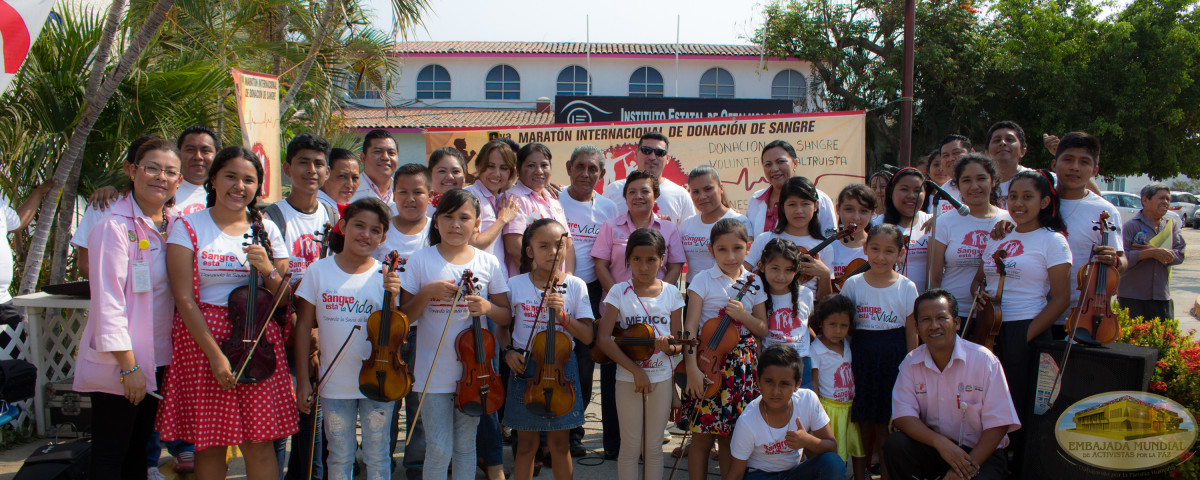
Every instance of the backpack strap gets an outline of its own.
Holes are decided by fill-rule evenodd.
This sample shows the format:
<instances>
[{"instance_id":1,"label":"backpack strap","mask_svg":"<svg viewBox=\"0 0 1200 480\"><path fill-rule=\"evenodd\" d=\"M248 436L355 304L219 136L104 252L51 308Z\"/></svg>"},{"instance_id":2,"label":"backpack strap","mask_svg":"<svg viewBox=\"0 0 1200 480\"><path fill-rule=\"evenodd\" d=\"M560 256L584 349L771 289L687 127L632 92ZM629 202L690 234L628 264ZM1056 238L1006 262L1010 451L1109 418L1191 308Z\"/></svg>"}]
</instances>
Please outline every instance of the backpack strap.
<instances>
[{"instance_id":1,"label":"backpack strap","mask_svg":"<svg viewBox=\"0 0 1200 480\"><path fill-rule=\"evenodd\" d=\"M277 226L280 231L280 236L286 240L287 231L286 230L286 220L285 220L281 210L277 203L273 203L260 207L260 211L268 216Z\"/></svg>"},{"instance_id":2,"label":"backpack strap","mask_svg":"<svg viewBox=\"0 0 1200 480\"><path fill-rule=\"evenodd\" d=\"M327 219L328 223L331 227L336 226L339 219L339 215L336 207L331 207L323 203L320 203L320 206L325 209L327 215Z\"/></svg>"}]
</instances>

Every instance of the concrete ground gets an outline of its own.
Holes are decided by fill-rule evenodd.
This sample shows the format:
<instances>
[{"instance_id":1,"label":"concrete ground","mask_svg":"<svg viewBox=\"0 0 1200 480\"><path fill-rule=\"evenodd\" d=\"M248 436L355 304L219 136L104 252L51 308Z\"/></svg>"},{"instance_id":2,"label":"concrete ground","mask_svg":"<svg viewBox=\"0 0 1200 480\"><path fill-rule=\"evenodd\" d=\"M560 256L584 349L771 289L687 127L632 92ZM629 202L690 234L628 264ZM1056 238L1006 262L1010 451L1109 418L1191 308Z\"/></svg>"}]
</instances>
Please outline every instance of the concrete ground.
<instances>
[{"instance_id":1,"label":"concrete ground","mask_svg":"<svg viewBox=\"0 0 1200 480\"><path fill-rule=\"evenodd\" d=\"M1185 228L1183 234L1187 247L1185 251L1185 262L1173 269L1171 294L1175 300L1175 314L1184 329L1194 329L1200 332L1200 319L1190 313L1200 293L1200 230ZM586 418L584 443L589 452L587 456L575 460L574 478L585 480L612 480L617 477L615 461L604 461L602 457L598 375L596 375L596 384L593 389L594 402L589 405ZM26 457L37 447L45 444L47 440L39 440L0 452L0 480L12 480ZM680 443L681 437L672 435L668 444L662 446L665 467L664 478L668 477L674 458L668 453ZM244 468L240 459L231 461L228 479L245 479ZM681 461L674 478L683 479L687 477L686 458ZM511 449L505 445L505 458L506 470L511 471L512 460ZM719 478L715 461L710 461L709 479ZM539 478L552 478L549 469L543 469ZM169 466L163 466L164 473L171 474ZM394 478L403 479L403 473L399 472ZM486 478L478 470L477 478ZM170 459L164 455L163 463Z\"/></svg>"}]
</instances>

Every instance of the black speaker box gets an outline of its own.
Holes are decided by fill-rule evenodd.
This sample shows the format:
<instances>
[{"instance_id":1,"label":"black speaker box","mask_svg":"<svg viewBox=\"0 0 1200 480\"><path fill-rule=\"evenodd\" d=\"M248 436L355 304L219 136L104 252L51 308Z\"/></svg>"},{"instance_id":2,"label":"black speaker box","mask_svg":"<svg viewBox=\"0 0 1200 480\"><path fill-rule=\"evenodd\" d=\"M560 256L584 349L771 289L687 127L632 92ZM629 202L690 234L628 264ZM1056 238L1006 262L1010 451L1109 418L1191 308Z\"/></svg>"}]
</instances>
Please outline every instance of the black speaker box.
<instances>
[{"instance_id":1,"label":"black speaker box","mask_svg":"<svg viewBox=\"0 0 1200 480\"><path fill-rule=\"evenodd\" d=\"M1036 387L1030 388L1030 397L1023 399L1030 413L1024 425L1026 443L1022 470L1018 478L1030 480L1042 479L1059 480L1070 478L1105 478L1096 474L1096 468L1081 465L1060 448L1055 437L1055 425L1063 412L1078 401L1093 395L1114 391L1146 391L1153 375L1159 352L1153 348L1115 343L1107 346L1089 347L1077 344L1072 346L1066 369L1062 374L1060 394L1053 407L1043 415L1032 414ZM1036 383L1038 362L1042 353L1049 353L1061 367L1066 341L1045 341L1032 344L1035 356L1030 377ZM1113 472L1112 479L1131 472Z\"/></svg>"}]
</instances>

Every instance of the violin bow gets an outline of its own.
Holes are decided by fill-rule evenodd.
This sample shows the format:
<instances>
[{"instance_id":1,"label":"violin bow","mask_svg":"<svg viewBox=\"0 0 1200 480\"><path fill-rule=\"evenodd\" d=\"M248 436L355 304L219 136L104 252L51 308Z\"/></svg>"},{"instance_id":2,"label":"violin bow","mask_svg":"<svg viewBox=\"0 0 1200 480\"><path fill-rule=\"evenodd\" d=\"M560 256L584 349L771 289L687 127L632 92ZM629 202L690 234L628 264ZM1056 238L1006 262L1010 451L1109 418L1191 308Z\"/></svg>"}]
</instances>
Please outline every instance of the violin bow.
<instances>
[{"instance_id":1,"label":"violin bow","mask_svg":"<svg viewBox=\"0 0 1200 480\"><path fill-rule=\"evenodd\" d=\"M555 254L547 283L543 289L544 293L540 301L534 317L534 325L531 329L526 343L527 346L531 345L532 340L535 333L537 324L544 307L546 295L555 285L555 277L557 276L558 266L561 256L565 249L565 239L569 236L566 232L559 237L558 247ZM527 364L529 360L530 350L527 348L524 353L524 363Z\"/></svg>"},{"instance_id":2,"label":"violin bow","mask_svg":"<svg viewBox=\"0 0 1200 480\"><path fill-rule=\"evenodd\" d=\"M319 391L324 384L327 376L331 371L335 370L341 359L341 355L348 343L359 329L361 329L361 325L354 325L351 331L332 359L330 368L321 374L309 398L312 405L310 409L310 416L312 416L311 437L311 443L308 450L308 464L307 462L308 473L305 478L312 478L313 460L317 439L316 435L317 423L316 417L319 406Z\"/></svg>"},{"instance_id":3,"label":"violin bow","mask_svg":"<svg viewBox=\"0 0 1200 480\"><path fill-rule=\"evenodd\" d=\"M428 374L427 375L427 384L436 366L442 345L446 337L450 323L453 317L457 303L463 296L464 291L467 287L466 282L460 282L450 306L450 311L448 316L442 333ZM413 425L418 420L428 388L421 392L421 395L418 402L418 406L413 418ZM408 429L406 433L406 444L411 438L412 429Z\"/></svg>"},{"instance_id":4,"label":"violin bow","mask_svg":"<svg viewBox=\"0 0 1200 480\"><path fill-rule=\"evenodd\" d=\"M256 337L240 367L235 377L235 386L249 364L253 356L254 352L259 345L271 320L283 297L282 293L286 290L291 291L290 277L293 275L289 272L284 274L274 295L275 301L269 313L266 317Z\"/></svg>"}]
</instances>

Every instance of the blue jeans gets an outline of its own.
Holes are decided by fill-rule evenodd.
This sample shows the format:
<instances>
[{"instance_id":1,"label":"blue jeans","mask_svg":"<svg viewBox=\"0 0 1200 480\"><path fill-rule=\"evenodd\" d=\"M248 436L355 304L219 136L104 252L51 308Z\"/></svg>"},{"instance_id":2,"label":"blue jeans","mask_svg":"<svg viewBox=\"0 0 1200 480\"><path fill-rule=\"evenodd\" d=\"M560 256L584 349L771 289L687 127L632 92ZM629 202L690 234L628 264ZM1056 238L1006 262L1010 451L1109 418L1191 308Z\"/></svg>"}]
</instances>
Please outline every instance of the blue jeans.
<instances>
[{"instance_id":1,"label":"blue jeans","mask_svg":"<svg viewBox=\"0 0 1200 480\"><path fill-rule=\"evenodd\" d=\"M425 396L425 400L419 419L424 428L425 436L425 453L423 473L423 480L445 480L450 466L453 460L453 480L474 480L477 466L475 445L479 419L461 412L453 404L453 393L430 393Z\"/></svg>"},{"instance_id":2,"label":"blue jeans","mask_svg":"<svg viewBox=\"0 0 1200 480\"><path fill-rule=\"evenodd\" d=\"M841 480L845 478L845 463L836 452L827 452L820 455L801 462L790 470L778 472L770 472L748 469L743 480Z\"/></svg>"},{"instance_id":3,"label":"blue jeans","mask_svg":"<svg viewBox=\"0 0 1200 480\"><path fill-rule=\"evenodd\" d=\"M363 455L367 470L367 478L373 480L391 479L391 457L387 436L390 432L388 422L391 417L395 402L379 402L365 399L322 399L323 407L324 424L329 452L327 473L330 480L348 480L353 478L355 455L359 445L355 430L357 421L362 427L362 441Z\"/></svg>"},{"instance_id":4,"label":"blue jeans","mask_svg":"<svg viewBox=\"0 0 1200 480\"><path fill-rule=\"evenodd\" d=\"M802 357L802 378L800 386L802 388L812 390L812 360L810 356Z\"/></svg>"},{"instance_id":5,"label":"blue jeans","mask_svg":"<svg viewBox=\"0 0 1200 480\"><path fill-rule=\"evenodd\" d=\"M147 447L147 466L157 468L159 463L161 452L163 445L160 441L158 432L153 432L150 437ZM168 453L173 456L186 452L194 452L194 445L182 440L176 440L165 443Z\"/></svg>"}]
</instances>

